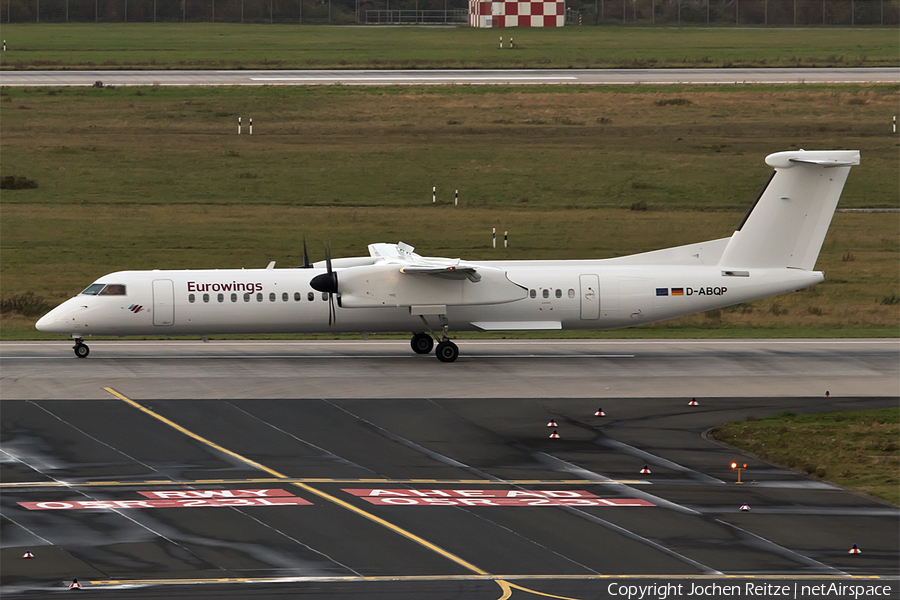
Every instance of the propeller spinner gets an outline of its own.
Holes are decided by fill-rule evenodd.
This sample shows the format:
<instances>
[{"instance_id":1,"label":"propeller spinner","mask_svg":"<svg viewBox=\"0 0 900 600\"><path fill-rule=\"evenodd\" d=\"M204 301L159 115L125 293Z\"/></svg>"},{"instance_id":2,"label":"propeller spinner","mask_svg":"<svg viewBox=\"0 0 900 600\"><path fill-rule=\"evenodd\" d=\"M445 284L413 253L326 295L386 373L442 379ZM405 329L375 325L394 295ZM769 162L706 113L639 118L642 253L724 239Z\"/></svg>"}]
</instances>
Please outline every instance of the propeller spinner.
<instances>
[{"instance_id":1,"label":"propeller spinner","mask_svg":"<svg viewBox=\"0 0 900 600\"><path fill-rule=\"evenodd\" d=\"M317 291L328 294L329 306L329 328L336 322L336 310L334 301L334 297L338 292L338 280L337 275L332 268L330 246L326 245L325 249L326 253L326 273L315 276L310 282L310 286Z\"/></svg>"}]
</instances>

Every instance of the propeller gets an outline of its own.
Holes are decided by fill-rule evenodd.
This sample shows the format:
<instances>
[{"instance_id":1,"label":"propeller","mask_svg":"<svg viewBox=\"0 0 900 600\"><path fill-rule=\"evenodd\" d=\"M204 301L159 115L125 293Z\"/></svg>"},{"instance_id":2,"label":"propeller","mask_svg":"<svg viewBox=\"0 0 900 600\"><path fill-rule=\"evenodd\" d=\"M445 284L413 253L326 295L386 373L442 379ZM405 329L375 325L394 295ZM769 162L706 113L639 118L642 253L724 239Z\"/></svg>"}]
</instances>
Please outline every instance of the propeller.
<instances>
[{"instance_id":1,"label":"propeller","mask_svg":"<svg viewBox=\"0 0 900 600\"><path fill-rule=\"evenodd\" d=\"M334 297L338 292L338 281L337 274L332 269L330 244L326 244L325 248L326 258L326 273L318 275L310 281L310 286L317 291L328 294L329 306L329 327L332 327L336 320L336 310L334 301Z\"/></svg>"}]
</instances>

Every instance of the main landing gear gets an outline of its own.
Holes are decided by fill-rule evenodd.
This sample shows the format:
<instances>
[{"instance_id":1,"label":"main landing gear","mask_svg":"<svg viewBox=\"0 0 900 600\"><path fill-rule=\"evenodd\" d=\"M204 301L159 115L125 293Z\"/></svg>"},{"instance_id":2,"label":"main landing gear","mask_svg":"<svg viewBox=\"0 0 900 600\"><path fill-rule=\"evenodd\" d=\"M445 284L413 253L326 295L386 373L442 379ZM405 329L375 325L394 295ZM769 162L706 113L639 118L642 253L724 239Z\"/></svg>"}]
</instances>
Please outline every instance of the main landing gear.
<instances>
[{"instance_id":1,"label":"main landing gear","mask_svg":"<svg viewBox=\"0 0 900 600\"><path fill-rule=\"evenodd\" d=\"M75 355L79 358L87 358L90 351L88 346L83 342L81 338L76 338L75 342L75 346L73 347Z\"/></svg>"},{"instance_id":2,"label":"main landing gear","mask_svg":"<svg viewBox=\"0 0 900 600\"><path fill-rule=\"evenodd\" d=\"M435 350L435 354L439 361L447 363L455 361L459 355L459 350L457 345L450 341L447 334L449 325L445 315L440 315L443 333L442 337ZM414 352L418 354L429 354L434 347L434 331L430 334L422 332L414 334L411 340L411 346ZM430 326L427 322L424 317L421 317L424 324L431 330Z\"/></svg>"}]
</instances>

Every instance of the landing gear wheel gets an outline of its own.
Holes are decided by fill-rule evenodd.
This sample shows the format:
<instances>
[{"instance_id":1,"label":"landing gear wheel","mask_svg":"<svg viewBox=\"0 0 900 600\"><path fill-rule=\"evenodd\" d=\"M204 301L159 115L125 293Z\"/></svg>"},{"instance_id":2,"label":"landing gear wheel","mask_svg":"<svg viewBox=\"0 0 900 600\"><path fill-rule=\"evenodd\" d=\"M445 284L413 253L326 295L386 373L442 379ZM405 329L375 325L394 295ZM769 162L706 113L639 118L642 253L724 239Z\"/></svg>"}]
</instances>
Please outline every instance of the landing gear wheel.
<instances>
[{"instance_id":1,"label":"landing gear wheel","mask_svg":"<svg viewBox=\"0 0 900 600\"><path fill-rule=\"evenodd\" d=\"M79 340L73 348L74 348L75 355L79 358L84 358L88 357L90 351L88 346Z\"/></svg>"},{"instance_id":2,"label":"landing gear wheel","mask_svg":"<svg viewBox=\"0 0 900 600\"><path fill-rule=\"evenodd\" d=\"M432 337L425 333L416 333L411 340L411 346L413 351L418 354L429 354L432 350L434 346L434 341Z\"/></svg>"},{"instance_id":3,"label":"landing gear wheel","mask_svg":"<svg viewBox=\"0 0 900 600\"><path fill-rule=\"evenodd\" d=\"M459 353L459 349L453 342L445 340L437 344L436 355L439 361L448 363L453 362L458 358Z\"/></svg>"}]
</instances>

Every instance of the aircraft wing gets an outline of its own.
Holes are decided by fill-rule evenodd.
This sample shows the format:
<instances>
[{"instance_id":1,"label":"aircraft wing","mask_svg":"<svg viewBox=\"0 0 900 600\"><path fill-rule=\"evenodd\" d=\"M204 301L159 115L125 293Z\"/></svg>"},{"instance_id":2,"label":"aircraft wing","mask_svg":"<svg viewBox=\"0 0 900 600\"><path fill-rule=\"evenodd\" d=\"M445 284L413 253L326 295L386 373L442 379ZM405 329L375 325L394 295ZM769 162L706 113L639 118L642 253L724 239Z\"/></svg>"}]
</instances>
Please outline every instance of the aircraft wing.
<instances>
[{"instance_id":1,"label":"aircraft wing","mask_svg":"<svg viewBox=\"0 0 900 600\"><path fill-rule=\"evenodd\" d=\"M393 307L412 307L429 305L452 306L505 303L525 298L528 290L510 281L503 269L467 263L457 259L422 257L414 253L414 248L401 242L397 244L373 244L368 247L375 264L350 267L337 272L338 288L342 307L352 308Z\"/></svg>"}]
</instances>

